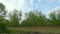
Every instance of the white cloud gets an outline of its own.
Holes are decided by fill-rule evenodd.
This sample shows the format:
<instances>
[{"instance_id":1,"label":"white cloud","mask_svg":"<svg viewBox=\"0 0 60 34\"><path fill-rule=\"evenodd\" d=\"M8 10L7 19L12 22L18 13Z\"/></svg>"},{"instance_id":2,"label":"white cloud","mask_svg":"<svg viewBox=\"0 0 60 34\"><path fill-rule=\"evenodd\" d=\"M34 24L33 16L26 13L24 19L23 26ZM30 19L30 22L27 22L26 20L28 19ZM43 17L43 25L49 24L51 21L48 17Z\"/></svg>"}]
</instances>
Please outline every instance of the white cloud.
<instances>
[{"instance_id":1,"label":"white cloud","mask_svg":"<svg viewBox=\"0 0 60 34\"><path fill-rule=\"evenodd\" d=\"M0 0L0 2L4 4L5 5L7 10L10 11L14 9L20 9L25 5L25 1L23 0Z\"/></svg>"},{"instance_id":2,"label":"white cloud","mask_svg":"<svg viewBox=\"0 0 60 34\"><path fill-rule=\"evenodd\" d=\"M55 8L47 11L46 13L47 17L51 12L55 11L57 14L57 10L60 9L60 5L59 7L55 7Z\"/></svg>"},{"instance_id":3,"label":"white cloud","mask_svg":"<svg viewBox=\"0 0 60 34\"><path fill-rule=\"evenodd\" d=\"M25 5L25 1L23 0L18 0L18 3L17 3L20 8L24 7Z\"/></svg>"},{"instance_id":4,"label":"white cloud","mask_svg":"<svg viewBox=\"0 0 60 34\"><path fill-rule=\"evenodd\" d=\"M3 0L5 1L1 0L0 2L4 4L6 7L6 9L10 10L14 8L15 7L14 4L13 0L9 1L10 0Z\"/></svg>"}]
</instances>

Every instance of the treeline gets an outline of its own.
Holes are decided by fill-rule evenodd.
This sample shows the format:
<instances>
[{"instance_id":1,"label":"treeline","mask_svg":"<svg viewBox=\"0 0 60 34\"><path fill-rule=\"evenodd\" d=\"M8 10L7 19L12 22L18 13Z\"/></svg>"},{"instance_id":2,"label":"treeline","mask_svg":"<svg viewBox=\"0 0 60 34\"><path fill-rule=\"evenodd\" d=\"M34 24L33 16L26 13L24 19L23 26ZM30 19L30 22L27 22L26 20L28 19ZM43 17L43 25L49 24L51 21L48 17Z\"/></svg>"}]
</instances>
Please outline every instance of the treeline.
<instances>
[{"instance_id":1,"label":"treeline","mask_svg":"<svg viewBox=\"0 0 60 34\"><path fill-rule=\"evenodd\" d=\"M45 27L56 26L60 26L60 11L58 10L54 12L52 12L50 13L48 18L47 19L46 15L42 14L41 12L35 11L27 13L26 18L27 19L23 20L21 24L20 25L24 27L42 27L40 26L44 27L45 25Z\"/></svg>"},{"instance_id":2,"label":"treeline","mask_svg":"<svg viewBox=\"0 0 60 34\"><path fill-rule=\"evenodd\" d=\"M9 26L9 27L41 27L42 26L44 27L44 26L60 26L60 10L58 9L58 10L54 11L49 14L49 18L46 17L46 15L42 14L40 11L37 10L34 10L27 13L25 13L25 19L23 21L21 21L22 20L22 11L19 11L15 9L14 10L8 13L8 11L5 10L5 6L2 3L0 3L0 26L2 26L1 23L6 24L7 26ZM8 16L9 18L7 21L6 16ZM7 14L8 13L8 14Z\"/></svg>"}]
</instances>

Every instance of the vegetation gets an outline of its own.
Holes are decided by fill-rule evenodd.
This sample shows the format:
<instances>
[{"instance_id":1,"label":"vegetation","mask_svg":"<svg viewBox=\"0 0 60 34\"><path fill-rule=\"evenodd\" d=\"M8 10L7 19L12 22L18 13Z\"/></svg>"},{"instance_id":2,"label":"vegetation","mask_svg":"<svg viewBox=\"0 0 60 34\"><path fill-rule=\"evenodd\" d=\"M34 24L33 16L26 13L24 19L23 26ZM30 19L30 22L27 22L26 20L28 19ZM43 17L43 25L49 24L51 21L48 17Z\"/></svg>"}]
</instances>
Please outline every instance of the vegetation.
<instances>
[{"instance_id":1,"label":"vegetation","mask_svg":"<svg viewBox=\"0 0 60 34\"><path fill-rule=\"evenodd\" d=\"M49 14L49 19L45 17L47 16L41 13L41 12L36 10L32 11L29 12L25 14L25 19L21 22L22 15L21 11L19 11L15 9L11 12L8 14L8 15L10 18L11 19L7 20L4 18L7 16L6 14L9 13L5 10L5 6L1 3L0 4L0 23L5 23L5 21L8 26L18 27L16 26L27 27L35 27L48 26L60 26L60 10L54 11ZM57 12L57 13L56 14L56 12Z\"/></svg>"},{"instance_id":2,"label":"vegetation","mask_svg":"<svg viewBox=\"0 0 60 34\"><path fill-rule=\"evenodd\" d=\"M60 16L60 14L57 10L57 13L55 13L56 11L49 14L49 18L46 18L46 16L40 12L36 11L32 11L28 13L27 13L25 21L24 19L20 25L24 27L39 27L43 26L41 27L46 26L44 27L49 26L60 26L60 18L59 20Z\"/></svg>"},{"instance_id":3,"label":"vegetation","mask_svg":"<svg viewBox=\"0 0 60 34\"><path fill-rule=\"evenodd\" d=\"M39 11L35 10L29 12L25 14L25 19L22 21L21 22L22 18L21 20L22 16L22 12L15 9L11 12L8 14L8 15L10 19L7 20L6 18L8 11L5 10L5 6L1 3L0 4L0 32L9 32L10 31L8 27L51 27L49 26L53 27L51 26L57 26L55 27L60 26L60 10L59 9L50 13L49 16L49 18L45 17L47 16L43 14ZM57 12L57 13L56 14L56 12Z\"/></svg>"},{"instance_id":4,"label":"vegetation","mask_svg":"<svg viewBox=\"0 0 60 34\"><path fill-rule=\"evenodd\" d=\"M5 7L1 2L0 5L0 32L9 32L7 25L6 21L7 23L7 20L5 20L6 14L8 12L5 11Z\"/></svg>"}]
</instances>

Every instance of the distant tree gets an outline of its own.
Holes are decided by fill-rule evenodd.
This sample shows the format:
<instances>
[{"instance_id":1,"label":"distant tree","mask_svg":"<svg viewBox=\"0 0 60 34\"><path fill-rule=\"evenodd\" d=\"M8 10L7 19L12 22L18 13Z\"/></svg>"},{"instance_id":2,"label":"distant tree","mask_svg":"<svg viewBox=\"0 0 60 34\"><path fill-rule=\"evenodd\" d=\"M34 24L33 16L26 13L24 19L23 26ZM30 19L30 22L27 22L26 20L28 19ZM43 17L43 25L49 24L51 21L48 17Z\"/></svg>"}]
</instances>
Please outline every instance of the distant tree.
<instances>
[{"instance_id":1,"label":"distant tree","mask_svg":"<svg viewBox=\"0 0 60 34\"><path fill-rule=\"evenodd\" d=\"M57 14L56 13L57 17L57 26L60 26L60 9L56 10Z\"/></svg>"},{"instance_id":2,"label":"distant tree","mask_svg":"<svg viewBox=\"0 0 60 34\"><path fill-rule=\"evenodd\" d=\"M46 24L47 22L46 17L40 12L33 10L35 11L31 11L28 13L26 13L26 19L22 21L24 22L21 23L22 26L33 27L44 26L48 25Z\"/></svg>"},{"instance_id":3,"label":"distant tree","mask_svg":"<svg viewBox=\"0 0 60 34\"><path fill-rule=\"evenodd\" d=\"M22 17L22 13L21 9L18 13L19 23L21 23Z\"/></svg>"},{"instance_id":4,"label":"distant tree","mask_svg":"<svg viewBox=\"0 0 60 34\"><path fill-rule=\"evenodd\" d=\"M56 26L57 22L56 13L55 12L51 12L53 13L49 13L51 14L49 15L51 20L51 26Z\"/></svg>"},{"instance_id":5,"label":"distant tree","mask_svg":"<svg viewBox=\"0 0 60 34\"><path fill-rule=\"evenodd\" d=\"M7 11L6 12L5 7L1 2L0 4L0 33L3 32L8 32L8 28L6 23L6 19L5 19Z\"/></svg>"},{"instance_id":6,"label":"distant tree","mask_svg":"<svg viewBox=\"0 0 60 34\"><path fill-rule=\"evenodd\" d=\"M5 21L5 19L7 11L6 12L5 7L1 2L0 5L0 23L4 23Z\"/></svg>"},{"instance_id":7,"label":"distant tree","mask_svg":"<svg viewBox=\"0 0 60 34\"><path fill-rule=\"evenodd\" d=\"M19 20L17 14L18 11L16 10L14 10L12 15L11 18L11 23L12 25L10 26L18 26L19 24Z\"/></svg>"},{"instance_id":8,"label":"distant tree","mask_svg":"<svg viewBox=\"0 0 60 34\"><path fill-rule=\"evenodd\" d=\"M6 12L5 7L1 2L0 4L0 22L4 22L6 16L7 10Z\"/></svg>"},{"instance_id":9,"label":"distant tree","mask_svg":"<svg viewBox=\"0 0 60 34\"><path fill-rule=\"evenodd\" d=\"M5 7L1 2L0 5L0 16L5 16L7 12L5 9Z\"/></svg>"},{"instance_id":10,"label":"distant tree","mask_svg":"<svg viewBox=\"0 0 60 34\"><path fill-rule=\"evenodd\" d=\"M22 17L21 11L19 11L15 9L12 13L8 14L10 15L10 22L11 24L9 25L14 26L19 26L20 21L19 23L20 19L21 21L21 15Z\"/></svg>"}]
</instances>

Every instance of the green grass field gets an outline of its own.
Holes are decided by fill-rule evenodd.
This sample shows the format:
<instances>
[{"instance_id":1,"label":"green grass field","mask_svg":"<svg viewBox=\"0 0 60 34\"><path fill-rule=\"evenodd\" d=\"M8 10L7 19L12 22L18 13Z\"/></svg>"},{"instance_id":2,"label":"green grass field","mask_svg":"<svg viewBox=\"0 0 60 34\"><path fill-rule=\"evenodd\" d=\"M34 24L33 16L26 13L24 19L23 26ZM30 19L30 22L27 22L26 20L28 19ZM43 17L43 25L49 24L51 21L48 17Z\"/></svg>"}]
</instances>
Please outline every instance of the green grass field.
<instances>
[{"instance_id":1,"label":"green grass field","mask_svg":"<svg viewBox=\"0 0 60 34\"><path fill-rule=\"evenodd\" d=\"M36 34L37 33L47 33L51 34L52 33L56 34L60 33L60 27L8 27L13 31L11 32L18 33L22 33L20 32L29 33L27 32L32 33L30 32L34 33L33 32Z\"/></svg>"}]
</instances>

